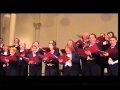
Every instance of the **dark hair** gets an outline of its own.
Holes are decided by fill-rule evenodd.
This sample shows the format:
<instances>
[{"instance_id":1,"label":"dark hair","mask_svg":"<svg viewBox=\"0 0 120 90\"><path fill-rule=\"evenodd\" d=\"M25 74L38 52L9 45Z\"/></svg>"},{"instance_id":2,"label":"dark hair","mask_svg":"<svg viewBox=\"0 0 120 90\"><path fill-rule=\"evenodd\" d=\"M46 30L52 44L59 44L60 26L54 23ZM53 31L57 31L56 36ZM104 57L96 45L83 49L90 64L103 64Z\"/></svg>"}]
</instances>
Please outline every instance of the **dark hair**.
<instances>
[{"instance_id":1,"label":"dark hair","mask_svg":"<svg viewBox=\"0 0 120 90\"><path fill-rule=\"evenodd\" d=\"M18 41L18 43L20 43L20 39L17 38L15 38L14 41L17 39Z\"/></svg>"},{"instance_id":2,"label":"dark hair","mask_svg":"<svg viewBox=\"0 0 120 90\"><path fill-rule=\"evenodd\" d=\"M115 36L113 36L109 39L114 38L117 40L117 37Z\"/></svg>"},{"instance_id":3,"label":"dark hair","mask_svg":"<svg viewBox=\"0 0 120 90\"><path fill-rule=\"evenodd\" d=\"M54 40L50 40L54 43L50 43L49 41L49 44L53 44L51 45L56 46L56 42Z\"/></svg>"},{"instance_id":4,"label":"dark hair","mask_svg":"<svg viewBox=\"0 0 120 90\"><path fill-rule=\"evenodd\" d=\"M81 38L84 39L82 34ZM90 34L89 34L87 38L89 38Z\"/></svg>"},{"instance_id":5,"label":"dark hair","mask_svg":"<svg viewBox=\"0 0 120 90\"><path fill-rule=\"evenodd\" d=\"M107 35L111 33L112 33L113 37L114 35L114 33L112 32L108 32Z\"/></svg>"},{"instance_id":6,"label":"dark hair","mask_svg":"<svg viewBox=\"0 0 120 90\"><path fill-rule=\"evenodd\" d=\"M94 35L95 38L97 38L96 34L93 33L89 35Z\"/></svg>"},{"instance_id":7,"label":"dark hair","mask_svg":"<svg viewBox=\"0 0 120 90\"><path fill-rule=\"evenodd\" d=\"M102 34L105 36L105 33L99 33Z\"/></svg>"},{"instance_id":8,"label":"dark hair","mask_svg":"<svg viewBox=\"0 0 120 90\"><path fill-rule=\"evenodd\" d=\"M39 42L38 41L34 41L33 44L36 42L39 44Z\"/></svg>"}]
</instances>

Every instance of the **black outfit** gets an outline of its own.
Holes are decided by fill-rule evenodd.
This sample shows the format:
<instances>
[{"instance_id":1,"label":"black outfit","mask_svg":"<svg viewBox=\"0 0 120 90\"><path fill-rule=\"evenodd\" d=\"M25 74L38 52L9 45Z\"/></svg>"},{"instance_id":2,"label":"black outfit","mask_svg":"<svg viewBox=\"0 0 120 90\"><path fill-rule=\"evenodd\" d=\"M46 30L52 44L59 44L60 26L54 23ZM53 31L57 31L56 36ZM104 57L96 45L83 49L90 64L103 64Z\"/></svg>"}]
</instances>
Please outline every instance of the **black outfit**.
<instances>
[{"instance_id":1,"label":"black outfit","mask_svg":"<svg viewBox=\"0 0 120 90\"><path fill-rule=\"evenodd\" d=\"M74 52L72 54L72 66L65 66L65 65L64 63L63 70L63 76L79 76L79 75L81 71L80 63L80 59L78 55Z\"/></svg>"},{"instance_id":2,"label":"black outfit","mask_svg":"<svg viewBox=\"0 0 120 90\"><path fill-rule=\"evenodd\" d=\"M59 62L57 58L52 58L50 62L45 61L45 76L59 76L60 75L59 70ZM58 57L60 55L59 50L60 49L56 48L53 54Z\"/></svg>"}]
</instances>

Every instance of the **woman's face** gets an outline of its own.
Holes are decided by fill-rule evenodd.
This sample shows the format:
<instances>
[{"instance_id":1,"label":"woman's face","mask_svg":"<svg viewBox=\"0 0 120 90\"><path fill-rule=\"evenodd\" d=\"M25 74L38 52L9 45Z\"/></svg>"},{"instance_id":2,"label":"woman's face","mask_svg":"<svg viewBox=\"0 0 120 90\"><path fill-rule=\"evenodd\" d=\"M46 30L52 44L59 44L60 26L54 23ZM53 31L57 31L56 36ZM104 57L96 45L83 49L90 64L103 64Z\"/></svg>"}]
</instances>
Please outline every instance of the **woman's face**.
<instances>
[{"instance_id":1,"label":"woman's face","mask_svg":"<svg viewBox=\"0 0 120 90\"><path fill-rule=\"evenodd\" d=\"M72 45L73 47L73 41L69 40L71 41L68 41L67 45L71 47Z\"/></svg>"},{"instance_id":2,"label":"woman's face","mask_svg":"<svg viewBox=\"0 0 120 90\"><path fill-rule=\"evenodd\" d=\"M49 44L49 48L52 49L55 47L51 44Z\"/></svg>"},{"instance_id":3,"label":"woman's face","mask_svg":"<svg viewBox=\"0 0 120 90\"><path fill-rule=\"evenodd\" d=\"M71 52L70 48L66 47L65 49L66 53L71 53Z\"/></svg>"}]
</instances>

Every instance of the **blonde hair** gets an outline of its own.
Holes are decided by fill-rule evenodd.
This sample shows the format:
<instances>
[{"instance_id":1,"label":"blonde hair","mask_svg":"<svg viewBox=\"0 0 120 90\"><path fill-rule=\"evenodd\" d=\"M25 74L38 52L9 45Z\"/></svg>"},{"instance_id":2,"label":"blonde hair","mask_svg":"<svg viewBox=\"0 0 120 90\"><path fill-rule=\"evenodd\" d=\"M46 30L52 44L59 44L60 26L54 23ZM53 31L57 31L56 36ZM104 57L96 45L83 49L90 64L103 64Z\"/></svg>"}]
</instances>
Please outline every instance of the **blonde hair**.
<instances>
[{"instance_id":1,"label":"blonde hair","mask_svg":"<svg viewBox=\"0 0 120 90\"><path fill-rule=\"evenodd\" d=\"M64 47L67 48L69 47L70 50L74 52L75 51L74 44L75 46L75 42L71 39L69 41L68 39L67 45ZM72 42L72 46L69 46L69 42Z\"/></svg>"},{"instance_id":2,"label":"blonde hair","mask_svg":"<svg viewBox=\"0 0 120 90\"><path fill-rule=\"evenodd\" d=\"M70 47L66 45L65 48L65 50L68 49L72 52L76 51L75 50L74 47Z\"/></svg>"},{"instance_id":3,"label":"blonde hair","mask_svg":"<svg viewBox=\"0 0 120 90\"><path fill-rule=\"evenodd\" d=\"M11 48L8 50L13 50L15 53L17 50L17 48L13 47L9 47Z\"/></svg>"}]
</instances>

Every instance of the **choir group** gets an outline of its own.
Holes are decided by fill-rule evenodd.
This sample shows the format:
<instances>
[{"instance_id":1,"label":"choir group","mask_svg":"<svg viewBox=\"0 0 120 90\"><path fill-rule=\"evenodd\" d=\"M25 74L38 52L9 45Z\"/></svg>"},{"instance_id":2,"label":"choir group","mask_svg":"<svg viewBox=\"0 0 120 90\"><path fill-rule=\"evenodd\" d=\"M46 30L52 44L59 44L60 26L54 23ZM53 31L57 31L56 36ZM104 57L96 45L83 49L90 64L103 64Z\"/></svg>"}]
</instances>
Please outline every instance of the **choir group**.
<instances>
[{"instance_id":1,"label":"choir group","mask_svg":"<svg viewBox=\"0 0 120 90\"><path fill-rule=\"evenodd\" d=\"M104 75L111 76L117 76L118 74L118 42L113 32L109 32L106 34L101 32L99 36L96 36L94 33L90 34L86 32L85 32L84 34L79 36L79 40L78 41L68 40L67 45L66 43L65 48L61 49L58 48L56 42L53 40L49 41L48 47L41 47L38 41L34 42L29 49L27 48L25 43L21 42L18 38L15 38L14 43L14 45L10 46L4 44L4 42L2 38L0 38L0 76L42 76L42 64L46 65L45 66L45 76L93 76L106 76Z\"/></svg>"}]
</instances>

